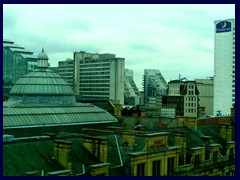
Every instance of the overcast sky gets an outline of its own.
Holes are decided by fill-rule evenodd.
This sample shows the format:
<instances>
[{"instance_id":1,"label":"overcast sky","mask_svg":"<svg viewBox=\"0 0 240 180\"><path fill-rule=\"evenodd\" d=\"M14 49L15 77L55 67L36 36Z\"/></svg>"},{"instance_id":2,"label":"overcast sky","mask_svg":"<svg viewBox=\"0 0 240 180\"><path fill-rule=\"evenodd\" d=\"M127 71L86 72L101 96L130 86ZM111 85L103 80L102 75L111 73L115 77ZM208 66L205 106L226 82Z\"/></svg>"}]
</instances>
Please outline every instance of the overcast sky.
<instances>
[{"instance_id":1,"label":"overcast sky","mask_svg":"<svg viewBox=\"0 0 240 180\"><path fill-rule=\"evenodd\" d=\"M235 5L225 4L188 5L184 4L175 5L171 4L167 5L160 4L148 5L129 4L125 5L105 5L101 4L97 5L77 4L68 5L50 4L42 5L32 4L21 4L17 5L7 4L3 4L3 38L8 39L32 51L36 55L40 52L43 46L48 56L51 67L57 66L59 61L65 60L67 58L73 58L73 51L83 51L95 53L112 53L119 57L125 58L125 68L134 70L134 79L138 87L141 89L142 76L144 73L144 69L159 69L167 82L171 80L178 79L179 75L186 77L190 80L197 78L205 78L214 75L214 21L231 18L235 18Z\"/></svg>"}]
</instances>

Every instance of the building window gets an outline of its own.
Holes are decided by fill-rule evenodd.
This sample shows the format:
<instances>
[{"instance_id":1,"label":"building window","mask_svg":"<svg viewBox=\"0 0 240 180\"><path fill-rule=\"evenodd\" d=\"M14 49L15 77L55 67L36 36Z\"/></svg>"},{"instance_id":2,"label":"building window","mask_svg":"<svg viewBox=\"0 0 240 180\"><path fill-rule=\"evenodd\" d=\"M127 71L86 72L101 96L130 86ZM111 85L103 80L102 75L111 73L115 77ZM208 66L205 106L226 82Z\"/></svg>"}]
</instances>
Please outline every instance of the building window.
<instances>
[{"instance_id":1,"label":"building window","mask_svg":"<svg viewBox=\"0 0 240 180\"><path fill-rule=\"evenodd\" d=\"M137 164L137 176L144 176L145 164L143 163L139 164Z\"/></svg>"},{"instance_id":2,"label":"building window","mask_svg":"<svg viewBox=\"0 0 240 180\"><path fill-rule=\"evenodd\" d=\"M213 162L216 163L218 158L218 151L214 151L213 154Z\"/></svg>"},{"instance_id":3,"label":"building window","mask_svg":"<svg viewBox=\"0 0 240 180\"><path fill-rule=\"evenodd\" d=\"M200 164L200 155L195 155L194 164L194 168L198 168Z\"/></svg>"},{"instance_id":4,"label":"building window","mask_svg":"<svg viewBox=\"0 0 240 180\"><path fill-rule=\"evenodd\" d=\"M226 176L230 176L230 172L226 172Z\"/></svg>"},{"instance_id":5,"label":"building window","mask_svg":"<svg viewBox=\"0 0 240 180\"><path fill-rule=\"evenodd\" d=\"M229 157L230 160L234 159L234 148L230 148L230 152Z\"/></svg>"},{"instance_id":6,"label":"building window","mask_svg":"<svg viewBox=\"0 0 240 180\"><path fill-rule=\"evenodd\" d=\"M168 158L167 172L168 175L170 175L174 173L174 158Z\"/></svg>"},{"instance_id":7,"label":"building window","mask_svg":"<svg viewBox=\"0 0 240 180\"><path fill-rule=\"evenodd\" d=\"M160 162L162 161L158 160L157 161L153 161L152 168L152 176L160 176L161 175L160 172Z\"/></svg>"}]
</instances>

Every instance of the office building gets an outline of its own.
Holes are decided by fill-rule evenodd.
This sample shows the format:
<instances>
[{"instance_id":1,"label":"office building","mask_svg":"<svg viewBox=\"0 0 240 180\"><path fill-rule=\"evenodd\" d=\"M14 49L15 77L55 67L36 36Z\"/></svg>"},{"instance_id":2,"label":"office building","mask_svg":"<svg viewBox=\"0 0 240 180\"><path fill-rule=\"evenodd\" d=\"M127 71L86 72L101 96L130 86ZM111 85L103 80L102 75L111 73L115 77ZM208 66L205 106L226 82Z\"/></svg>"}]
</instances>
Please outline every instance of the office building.
<instances>
[{"instance_id":1,"label":"office building","mask_svg":"<svg viewBox=\"0 0 240 180\"><path fill-rule=\"evenodd\" d=\"M74 71L75 69L74 64L74 60L70 58L68 58L64 61L59 61L58 64L58 73L65 81L69 83L69 84L73 89L74 85Z\"/></svg>"},{"instance_id":2,"label":"office building","mask_svg":"<svg viewBox=\"0 0 240 180\"><path fill-rule=\"evenodd\" d=\"M163 98L162 103L166 106L176 107L176 115L178 116L191 117L197 117L198 115L198 98L199 92L197 87L197 83L195 81L191 81L187 80L184 81L180 79L181 80L173 80L168 83L168 89L167 96L163 96Z\"/></svg>"},{"instance_id":3,"label":"office building","mask_svg":"<svg viewBox=\"0 0 240 180\"><path fill-rule=\"evenodd\" d=\"M124 84L125 88L124 93L124 102L125 100L124 104L127 105L131 105L135 106L136 105L140 105L141 103L141 96L140 92L137 87L134 81L133 72L133 70L127 69L125 69L125 75Z\"/></svg>"},{"instance_id":4,"label":"office building","mask_svg":"<svg viewBox=\"0 0 240 180\"><path fill-rule=\"evenodd\" d=\"M3 97L7 99L12 88L15 82L21 77L28 72L30 72L35 69L36 69L37 65L37 56L33 55L33 52L30 51L21 46L14 44L14 42L9 40L4 39L3 42Z\"/></svg>"},{"instance_id":5,"label":"office building","mask_svg":"<svg viewBox=\"0 0 240 180\"><path fill-rule=\"evenodd\" d=\"M80 95L85 99L97 99L114 100L118 100L123 106L124 102L124 80L125 58L117 58L115 54L103 53L104 54L94 53L88 53L84 51L79 52L74 52L75 73L74 78L74 90L76 95Z\"/></svg>"},{"instance_id":6,"label":"office building","mask_svg":"<svg viewBox=\"0 0 240 180\"><path fill-rule=\"evenodd\" d=\"M159 70L155 69L144 69L143 83L144 97L144 104L155 104L156 102L156 97L159 96L166 95L167 85L167 83L162 75Z\"/></svg>"},{"instance_id":7,"label":"office building","mask_svg":"<svg viewBox=\"0 0 240 180\"><path fill-rule=\"evenodd\" d=\"M214 109L214 114L230 115L230 110L235 102L235 19L227 19L225 20L218 20L214 22L215 29L214 36Z\"/></svg>"}]
</instances>

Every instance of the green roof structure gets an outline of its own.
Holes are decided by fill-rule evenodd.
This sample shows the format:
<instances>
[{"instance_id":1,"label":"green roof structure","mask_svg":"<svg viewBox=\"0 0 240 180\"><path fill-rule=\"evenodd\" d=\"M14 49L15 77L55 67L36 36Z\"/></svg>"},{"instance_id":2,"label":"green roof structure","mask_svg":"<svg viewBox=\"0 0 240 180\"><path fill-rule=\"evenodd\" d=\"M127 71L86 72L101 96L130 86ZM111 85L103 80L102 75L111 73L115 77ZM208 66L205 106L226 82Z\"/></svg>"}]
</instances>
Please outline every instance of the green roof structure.
<instances>
[{"instance_id":1,"label":"green roof structure","mask_svg":"<svg viewBox=\"0 0 240 180\"><path fill-rule=\"evenodd\" d=\"M47 127L70 126L76 126L90 124L105 124L117 123L117 119L106 111L91 104L83 103L77 103L71 86L59 75L48 69L48 55L42 50L38 56L38 68L32 72L25 75L16 82L10 93L9 101L3 103L3 125L4 133L10 133L6 130L12 129L35 128L37 129ZM11 132L14 136L18 133Z\"/></svg>"}]
</instances>

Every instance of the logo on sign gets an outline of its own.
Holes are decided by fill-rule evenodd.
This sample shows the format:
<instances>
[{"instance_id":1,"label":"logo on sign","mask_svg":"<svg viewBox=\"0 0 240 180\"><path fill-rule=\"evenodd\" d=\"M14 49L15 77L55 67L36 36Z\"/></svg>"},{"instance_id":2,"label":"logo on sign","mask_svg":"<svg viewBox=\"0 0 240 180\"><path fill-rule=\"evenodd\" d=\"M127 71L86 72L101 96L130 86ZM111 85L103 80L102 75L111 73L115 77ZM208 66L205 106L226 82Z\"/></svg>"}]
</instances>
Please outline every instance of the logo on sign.
<instances>
[{"instance_id":1,"label":"logo on sign","mask_svg":"<svg viewBox=\"0 0 240 180\"><path fill-rule=\"evenodd\" d=\"M231 23L227 21L222 21L216 24L216 33L229 32L231 31Z\"/></svg>"}]
</instances>

